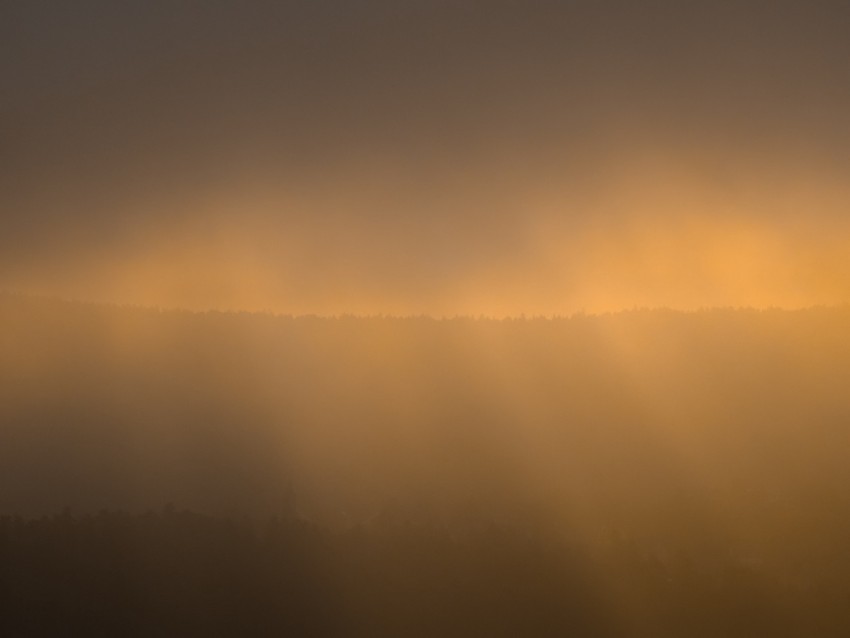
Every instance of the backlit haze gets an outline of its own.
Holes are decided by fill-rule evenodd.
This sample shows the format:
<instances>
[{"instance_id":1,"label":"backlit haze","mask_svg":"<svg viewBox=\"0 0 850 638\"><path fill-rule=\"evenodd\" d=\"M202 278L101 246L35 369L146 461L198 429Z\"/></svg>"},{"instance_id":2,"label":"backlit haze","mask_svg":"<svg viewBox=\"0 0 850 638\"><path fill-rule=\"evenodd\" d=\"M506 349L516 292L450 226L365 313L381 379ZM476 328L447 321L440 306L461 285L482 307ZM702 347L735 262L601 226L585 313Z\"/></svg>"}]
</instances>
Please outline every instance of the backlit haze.
<instances>
[{"instance_id":1,"label":"backlit haze","mask_svg":"<svg viewBox=\"0 0 850 638\"><path fill-rule=\"evenodd\" d=\"M797 307L846 303L850 297L850 44L850 13L837 3L747 2L724 3L542 2L384 2L118 3L88 1L5 2L0 17L0 123L0 288L86 300L196 309L264 310L288 314L562 315L656 306L689 309L718 306Z\"/></svg>"},{"instance_id":2,"label":"backlit haze","mask_svg":"<svg viewBox=\"0 0 850 638\"><path fill-rule=\"evenodd\" d=\"M850 464L850 1L757 0L0 0L0 636L252 636L622 638L850 636Z\"/></svg>"}]
</instances>

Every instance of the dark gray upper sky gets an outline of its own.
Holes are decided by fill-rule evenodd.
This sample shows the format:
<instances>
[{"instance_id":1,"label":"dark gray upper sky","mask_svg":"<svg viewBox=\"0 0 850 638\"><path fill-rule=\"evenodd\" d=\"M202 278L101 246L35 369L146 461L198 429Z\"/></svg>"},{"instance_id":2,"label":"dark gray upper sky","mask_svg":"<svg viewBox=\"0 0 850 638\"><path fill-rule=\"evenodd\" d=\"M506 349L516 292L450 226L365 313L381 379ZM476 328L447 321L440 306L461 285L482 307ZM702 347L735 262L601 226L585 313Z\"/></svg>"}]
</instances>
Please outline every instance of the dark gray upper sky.
<instances>
[{"instance_id":1,"label":"dark gray upper sky","mask_svg":"<svg viewBox=\"0 0 850 638\"><path fill-rule=\"evenodd\" d=\"M0 284L62 291L59 273L78 272L75 283L127 254L152 266L178 244L205 258L184 266L201 271L220 249L229 248L235 274L247 268L281 282L265 287L269 307L292 311L450 310L455 295L513 271L524 288L541 268L539 235L563 234L564 241L602 220L656 223L684 215L772 225L783 233L796 215L816 220L833 242L835 225L846 212L850 132L850 4L837 2L634 2L377 0L225 1L7 0L0 5L0 255ZM93 283L68 292L157 303L156 292L136 293L127 279L108 290ZM574 294L581 264L558 261L559 274L539 294ZM199 306L238 303L213 292L185 301ZM522 302L502 300L484 308L521 311ZM157 266L160 278L178 266L171 257ZM309 273L302 288L294 287L295 270ZM405 298L398 304L371 303L378 299ZM180 296L164 295L161 303L180 303ZM818 253L817 237L806 245Z\"/></svg>"}]
</instances>

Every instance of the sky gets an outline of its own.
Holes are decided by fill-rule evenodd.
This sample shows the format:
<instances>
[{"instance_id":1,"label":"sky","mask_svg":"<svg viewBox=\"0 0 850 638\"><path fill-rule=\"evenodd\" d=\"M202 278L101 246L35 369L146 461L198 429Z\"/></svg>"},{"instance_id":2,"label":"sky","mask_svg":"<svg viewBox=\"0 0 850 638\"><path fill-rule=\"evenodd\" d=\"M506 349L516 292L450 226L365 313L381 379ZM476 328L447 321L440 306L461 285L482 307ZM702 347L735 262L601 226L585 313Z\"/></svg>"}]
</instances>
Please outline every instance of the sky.
<instances>
[{"instance_id":1,"label":"sky","mask_svg":"<svg viewBox=\"0 0 850 638\"><path fill-rule=\"evenodd\" d=\"M850 4L817 1L611 2L393 0L209 1L6 0L0 14L0 288L106 302L200 309L216 308L303 314L551 315L659 306L687 309L711 306L797 307L850 302Z\"/></svg>"}]
</instances>

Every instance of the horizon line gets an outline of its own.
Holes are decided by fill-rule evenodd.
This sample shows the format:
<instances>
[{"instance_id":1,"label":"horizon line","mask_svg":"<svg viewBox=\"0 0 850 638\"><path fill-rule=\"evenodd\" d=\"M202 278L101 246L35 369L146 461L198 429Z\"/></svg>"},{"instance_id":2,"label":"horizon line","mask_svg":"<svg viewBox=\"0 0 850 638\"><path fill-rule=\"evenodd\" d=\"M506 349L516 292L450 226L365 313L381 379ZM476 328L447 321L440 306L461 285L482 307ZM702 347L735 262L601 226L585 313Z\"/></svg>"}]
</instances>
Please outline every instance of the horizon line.
<instances>
[{"instance_id":1,"label":"horizon line","mask_svg":"<svg viewBox=\"0 0 850 638\"><path fill-rule=\"evenodd\" d=\"M299 313L278 311L267 309L248 309L213 307L195 308L65 296L60 294L43 293L0 288L0 296L82 305L91 307L146 311L170 314L217 315L246 315L271 318L336 320L343 319L372 319L452 321L457 320L515 321L566 320L581 318L608 317L628 314L661 312L685 315L694 315L712 312L802 312L816 310L850 310L850 302L789 307L777 305L758 306L752 305L723 305L683 308L661 305L653 306L635 305L614 310L592 311L581 309L568 313L534 313L524 312L500 315L477 313L389 313L385 312L367 313L346 312L330 313L308 312Z\"/></svg>"}]
</instances>

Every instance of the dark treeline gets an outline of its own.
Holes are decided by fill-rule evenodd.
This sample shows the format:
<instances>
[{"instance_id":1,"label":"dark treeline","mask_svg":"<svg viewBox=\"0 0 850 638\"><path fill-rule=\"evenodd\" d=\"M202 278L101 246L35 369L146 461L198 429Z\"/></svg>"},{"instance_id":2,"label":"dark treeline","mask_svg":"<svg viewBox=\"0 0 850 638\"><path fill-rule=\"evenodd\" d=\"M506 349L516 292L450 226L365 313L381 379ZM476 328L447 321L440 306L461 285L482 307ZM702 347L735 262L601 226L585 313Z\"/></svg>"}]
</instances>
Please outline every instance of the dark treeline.
<instances>
[{"instance_id":1,"label":"dark treeline","mask_svg":"<svg viewBox=\"0 0 850 638\"><path fill-rule=\"evenodd\" d=\"M0 517L0 633L9 636L482 636L845 636L850 628L850 617L845 604L850 579L843 562L824 569L815 581L805 584L773 578L758 567L727 556L706 565L704 560L672 549L663 557L626 539L613 538L593 556L568 545L544 542L491 526L458 536L410 525L331 532L295 519L252 520L211 517L168 508L162 512L133 515L111 512L88 515L63 514L34 520Z\"/></svg>"},{"instance_id":2,"label":"dark treeline","mask_svg":"<svg viewBox=\"0 0 850 638\"><path fill-rule=\"evenodd\" d=\"M849 594L850 482L850 309L646 311L555 319L295 318L248 314L165 312L0 295L0 514L3 519L4 584L19 612L7 622L50 621L71 610L107 605L124 628L162 621L210 624L205 634L252 621L258 633L274 626L351 636L345 591L364 594L355 604L366 635L394 634L392 622L413 623L425 636L451 633L437 628L471 622L465 635L535 635L515 628L581 626L632 636L622 625L603 628L600 619L679 628L692 621L711 635L824 635L845 622L837 603ZM266 531L230 521L283 517L286 538L271 542ZM169 502L196 515L142 515ZM80 516L42 519L68 506ZM117 598L103 599L99 593L109 583ZM187 617L162 616L176 604ZM89 517L100 510L130 512Z\"/></svg>"}]
</instances>

